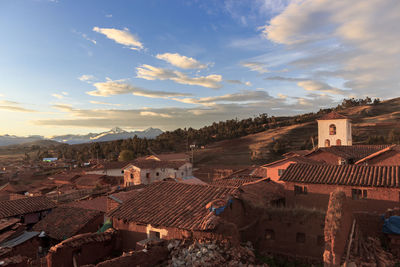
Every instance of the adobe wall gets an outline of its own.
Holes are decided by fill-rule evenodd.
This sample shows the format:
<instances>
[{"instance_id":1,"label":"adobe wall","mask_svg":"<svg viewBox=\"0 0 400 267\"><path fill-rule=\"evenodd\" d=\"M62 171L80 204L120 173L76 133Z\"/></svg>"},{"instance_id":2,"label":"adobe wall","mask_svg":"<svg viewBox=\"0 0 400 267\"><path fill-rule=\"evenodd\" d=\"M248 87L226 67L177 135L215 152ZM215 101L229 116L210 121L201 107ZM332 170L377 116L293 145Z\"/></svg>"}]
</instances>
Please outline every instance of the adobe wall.
<instances>
[{"instance_id":1,"label":"adobe wall","mask_svg":"<svg viewBox=\"0 0 400 267\"><path fill-rule=\"evenodd\" d=\"M36 259L38 255L38 249L40 245L40 241L38 237L35 237L19 245L12 248L8 253L4 254L1 254L2 258L11 257L20 255L21 256L25 256L29 258Z\"/></svg>"},{"instance_id":2,"label":"adobe wall","mask_svg":"<svg viewBox=\"0 0 400 267\"><path fill-rule=\"evenodd\" d=\"M169 253L166 247L155 246L151 248L146 251L135 251L126 255L116 258L102 262L96 265L96 267L113 267L128 266L132 266L151 267L161 263L168 259Z\"/></svg>"},{"instance_id":3,"label":"adobe wall","mask_svg":"<svg viewBox=\"0 0 400 267\"><path fill-rule=\"evenodd\" d=\"M330 193L338 189L344 192L349 200L349 204L354 211L384 212L389 208L399 206L399 189L393 188L387 188L348 186L317 184L309 184L299 183L285 182L285 186L288 204L296 205L300 205L308 207L327 207L327 202ZM356 189L367 190L367 199L352 200L352 189ZM294 195L294 185L303 187L307 187L307 194L302 194Z\"/></svg>"},{"instance_id":4,"label":"adobe wall","mask_svg":"<svg viewBox=\"0 0 400 267\"><path fill-rule=\"evenodd\" d=\"M271 207L265 210L263 214L259 214L259 218L256 224L244 229L239 229L242 241L251 241L258 252L263 253L269 253L286 256L290 258L299 258L305 260L317 261L320 262L323 254L324 246L323 242L325 213L317 210L296 208L275 208Z\"/></svg>"},{"instance_id":5,"label":"adobe wall","mask_svg":"<svg viewBox=\"0 0 400 267\"><path fill-rule=\"evenodd\" d=\"M111 230L100 234L94 233L90 233L78 235L63 241L50 249L47 258L47 267L74 267L74 261L76 261L77 266L94 263L110 255L116 247L117 239L117 235L115 231Z\"/></svg>"},{"instance_id":6,"label":"adobe wall","mask_svg":"<svg viewBox=\"0 0 400 267\"><path fill-rule=\"evenodd\" d=\"M280 178L279 173L279 169L282 169L286 170L289 166L290 164L295 163L292 161L285 161L281 163L277 163L273 165L265 167L267 170L267 177L271 179L273 181L279 183L284 183L284 182L279 180Z\"/></svg>"},{"instance_id":7,"label":"adobe wall","mask_svg":"<svg viewBox=\"0 0 400 267\"><path fill-rule=\"evenodd\" d=\"M123 251L127 251L134 250L137 242L148 238L148 231L155 231L160 232L160 238L168 240L173 239L201 239L205 238L210 239L221 239L225 236L230 237L232 234L231 227L224 227L223 222L214 232L200 231L189 231L187 230L169 227L163 227L157 228L150 225L141 225L131 222L131 223L120 220L113 218L113 227L119 231L121 238L121 247Z\"/></svg>"},{"instance_id":8,"label":"adobe wall","mask_svg":"<svg viewBox=\"0 0 400 267\"><path fill-rule=\"evenodd\" d=\"M344 192L338 190L331 193L325 220L324 237L325 235L325 250L323 256L325 266L340 266L341 260L346 248L347 240L349 236L351 229L353 221L353 213L352 213L345 195Z\"/></svg>"}]
</instances>

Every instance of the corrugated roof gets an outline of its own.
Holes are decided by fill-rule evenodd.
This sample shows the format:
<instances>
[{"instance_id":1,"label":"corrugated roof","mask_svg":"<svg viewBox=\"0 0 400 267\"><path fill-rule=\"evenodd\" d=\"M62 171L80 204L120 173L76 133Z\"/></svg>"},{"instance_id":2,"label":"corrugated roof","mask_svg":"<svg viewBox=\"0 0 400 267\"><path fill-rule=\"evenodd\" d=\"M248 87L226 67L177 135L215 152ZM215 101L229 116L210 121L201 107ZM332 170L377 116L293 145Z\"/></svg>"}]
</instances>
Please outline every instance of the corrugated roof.
<instances>
[{"instance_id":1,"label":"corrugated roof","mask_svg":"<svg viewBox=\"0 0 400 267\"><path fill-rule=\"evenodd\" d=\"M56 206L55 203L46 197L42 196L36 197L30 197L12 200L0 201L0 218L4 218L31 213L37 212L50 209Z\"/></svg>"},{"instance_id":2,"label":"corrugated roof","mask_svg":"<svg viewBox=\"0 0 400 267\"><path fill-rule=\"evenodd\" d=\"M400 188L400 166L375 166L353 165L320 165L298 164L291 164L286 170L281 177L280 180L286 182L306 183L313 184L320 184L343 185L351 186L374 187L381 187Z\"/></svg>"},{"instance_id":3,"label":"corrugated roof","mask_svg":"<svg viewBox=\"0 0 400 267\"><path fill-rule=\"evenodd\" d=\"M3 247L12 248L27 241L36 236L39 235L39 232L25 232L19 236L15 238L5 242L0 245L0 247Z\"/></svg>"},{"instance_id":4,"label":"corrugated roof","mask_svg":"<svg viewBox=\"0 0 400 267\"><path fill-rule=\"evenodd\" d=\"M132 198L128 200L116 209L110 212L108 216L118 219L136 223L149 224L156 226L173 227L191 230L207 230L214 229L216 221L218 217L205 206L213 200L226 198L230 194L234 193L236 189L232 188L219 187L206 185L199 185L170 182L157 182L148 186Z\"/></svg>"},{"instance_id":5,"label":"corrugated roof","mask_svg":"<svg viewBox=\"0 0 400 267\"><path fill-rule=\"evenodd\" d=\"M70 207L62 206L54 209L43 219L33 226L32 230L39 231L43 231L50 237L57 240L62 240L73 236L78 233L81 229L91 221L96 218L103 215L104 213L96 210L92 210L74 207Z\"/></svg>"}]
</instances>

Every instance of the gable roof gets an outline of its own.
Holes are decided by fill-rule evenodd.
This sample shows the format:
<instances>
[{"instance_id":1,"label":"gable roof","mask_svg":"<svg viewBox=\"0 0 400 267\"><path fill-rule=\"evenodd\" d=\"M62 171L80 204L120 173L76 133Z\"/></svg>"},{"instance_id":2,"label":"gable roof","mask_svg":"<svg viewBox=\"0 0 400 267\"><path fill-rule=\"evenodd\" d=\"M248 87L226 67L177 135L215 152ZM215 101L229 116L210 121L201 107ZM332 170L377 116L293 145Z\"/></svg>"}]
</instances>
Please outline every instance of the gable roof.
<instances>
[{"instance_id":1,"label":"gable roof","mask_svg":"<svg viewBox=\"0 0 400 267\"><path fill-rule=\"evenodd\" d=\"M70 207L74 207L92 210L95 210L105 212L107 211L107 196L101 196L88 200L75 201L62 205L65 206Z\"/></svg>"},{"instance_id":2,"label":"gable roof","mask_svg":"<svg viewBox=\"0 0 400 267\"><path fill-rule=\"evenodd\" d=\"M141 191L137 193L135 197L130 199L123 203L117 208L109 213L108 217L135 223L148 224L155 226L173 227L182 229L195 230L210 230L215 228L218 217L206 208L207 204L216 199L225 199L237 189L231 188L220 187L205 185L189 184L170 182L157 182L148 186Z\"/></svg>"},{"instance_id":3,"label":"gable roof","mask_svg":"<svg viewBox=\"0 0 400 267\"><path fill-rule=\"evenodd\" d=\"M285 158L278 160L261 166L265 168L279 163L288 162L298 163L311 164L322 164L322 163L302 156L292 156L294 157Z\"/></svg>"},{"instance_id":4,"label":"gable roof","mask_svg":"<svg viewBox=\"0 0 400 267\"><path fill-rule=\"evenodd\" d=\"M375 166L353 165L320 165L298 164L291 164L286 170L281 177L280 180L286 182L290 182L315 184L345 185L350 186L379 187L400 188L400 166Z\"/></svg>"},{"instance_id":5,"label":"gable roof","mask_svg":"<svg viewBox=\"0 0 400 267\"><path fill-rule=\"evenodd\" d=\"M164 161L148 159L149 160L138 160L134 162L127 165L124 169L131 167L129 166L134 166L139 168L142 169L146 169L165 168L170 168L177 169L187 163L188 162L182 161Z\"/></svg>"},{"instance_id":6,"label":"gable roof","mask_svg":"<svg viewBox=\"0 0 400 267\"><path fill-rule=\"evenodd\" d=\"M29 197L18 199L12 200L0 201L0 218L4 218L31 213L47 210L52 208L56 206L51 200L44 196L39 196L37 197Z\"/></svg>"},{"instance_id":7,"label":"gable roof","mask_svg":"<svg viewBox=\"0 0 400 267\"><path fill-rule=\"evenodd\" d=\"M313 151L306 155L306 157L322 151L322 152L326 152L330 153L347 160L351 159L355 161L357 161L370 155L390 146L391 145L353 145L351 146L334 146L319 148Z\"/></svg>"},{"instance_id":8,"label":"gable roof","mask_svg":"<svg viewBox=\"0 0 400 267\"><path fill-rule=\"evenodd\" d=\"M255 182L261 179L261 178L248 177L244 178L238 178L227 178L215 180L210 183L210 185L224 187L233 188L237 188L243 185L248 183Z\"/></svg>"},{"instance_id":9,"label":"gable roof","mask_svg":"<svg viewBox=\"0 0 400 267\"><path fill-rule=\"evenodd\" d=\"M94 219L104 214L103 212L74 207L68 207L64 206L62 207L58 207L54 209L43 219L33 226L33 231L43 231L50 237L57 240L63 240L67 238L71 237L78 233L81 229Z\"/></svg>"},{"instance_id":10,"label":"gable roof","mask_svg":"<svg viewBox=\"0 0 400 267\"><path fill-rule=\"evenodd\" d=\"M396 145L392 145L390 146L389 146L376 152L365 157L356 162L355 164L360 164L374 158L386 153L390 151L400 151L400 146Z\"/></svg>"},{"instance_id":11,"label":"gable roof","mask_svg":"<svg viewBox=\"0 0 400 267\"><path fill-rule=\"evenodd\" d=\"M329 113L322 116L321 118L317 119L318 120L327 120L344 119L349 119L349 118L336 112L337 111L333 111Z\"/></svg>"}]
</instances>

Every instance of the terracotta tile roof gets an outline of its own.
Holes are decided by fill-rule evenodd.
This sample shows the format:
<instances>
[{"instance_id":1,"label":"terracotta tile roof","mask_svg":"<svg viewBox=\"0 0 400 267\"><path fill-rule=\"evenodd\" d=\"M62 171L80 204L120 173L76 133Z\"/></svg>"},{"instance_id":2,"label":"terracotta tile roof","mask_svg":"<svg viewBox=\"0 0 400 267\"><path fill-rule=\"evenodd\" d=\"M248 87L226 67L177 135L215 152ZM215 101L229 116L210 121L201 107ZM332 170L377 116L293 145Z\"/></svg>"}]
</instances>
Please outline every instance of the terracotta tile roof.
<instances>
[{"instance_id":1,"label":"terracotta tile roof","mask_svg":"<svg viewBox=\"0 0 400 267\"><path fill-rule=\"evenodd\" d=\"M279 163L288 162L298 163L309 164L324 164L322 163L317 161L301 156L295 156L287 158L286 158L269 163L262 166L263 167L269 167Z\"/></svg>"},{"instance_id":2,"label":"terracotta tile roof","mask_svg":"<svg viewBox=\"0 0 400 267\"><path fill-rule=\"evenodd\" d=\"M360 164L378 156L390 151L400 151L400 146L398 145L393 145L389 146L376 152L365 157L356 162L355 164Z\"/></svg>"},{"instance_id":3,"label":"terracotta tile roof","mask_svg":"<svg viewBox=\"0 0 400 267\"><path fill-rule=\"evenodd\" d=\"M352 165L320 165L298 164L291 164L282 175L280 181L301 183L322 184L355 186L372 187L381 187L400 188L400 166L374 166Z\"/></svg>"},{"instance_id":4,"label":"terracotta tile roof","mask_svg":"<svg viewBox=\"0 0 400 267\"><path fill-rule=\"evenodd\" d=\"M295 156L304 156L310 153L312 151L310 150L297 150L295 151L291 151L286 153L281 156L283 156L287 158Z\"/></svg>"},{"instance_id":5,"label":"terracotta tile roof","mask_svg":"<svg viewBox=\"0 0 400 267\"><path fill-rule=\"evenodd\" d=\"M0 231L2 231L7 228L19 222L21 220L18 218L9 218L5 219L0 219Z\"/></svg>"},{"instance_id":6,"label":"terracotta tile roof","mask_svg":"<svg viewBox=\"0 0 400 267\"><path fill-rule=\"evenodd\" d=\"M174 227L182 229L195 230L209 230L214 229L219 218L214 213L209 211L205 206L213 200L227 198L229 194L234 193L237 189L204 185L198 185L170 182L158 182L150 185L136 195L134 198L130 199L108 214L109 217L130 222L148 224L155 226Z\"/></svg>"},{"instance_id":7,"label":"terracotta tile roof","mask_svg":"<svg viewBox=\"0 0 400 267\"><path fill-rule=\"evenodd\" d=\"M63 205L63 206L80 208L92 210L102 211L103 212L107 212L107 196L101 196L88 200L84 200L71 202Z\"/></svg>"},{"instance_id":8,"label":"terracotta tile roof","mask_svg":"<svg viewBox=\"0 0 400 267\"><path fill-rule=\"evenodd\" d=\"M33 226L33 231L43 231L50 237L57 240L63 240L67 238L71 237L75 235L84 227L90 222L100 216L103 216L104 213L99 211L93 210L84 209L75 207L64 207L58 207L54 209L43 219Z\"/></svg>"},{"instance_id":9,"label":"terracotta tile roof","mask_svg":"<svg viewBox=\"0 0 400 267\"><path fill-rule=\"evenodd\" d=\"M119 192L108 196L108 198L110 198L120 203L126 202L128 200L136 196L139 192L143 190L144 189L137 189L139 190L123 191Z\"/></svg>"},{"instance_id":10,"label":"terracotta tile roof","mask_svg":"<svg viewBox=\"0 0 400 267\"><path fill-rule=\"evenodd\" d=\"M102 179L105 178L105 175L93 174L85 174L76 179L75 184L79 186L91 186L95 187L96 185L100 185L105 184Z\"/></svg>"},{"instance_id":11,"label":"terracotta tile roof","mask_svg":"<svg viewBox=\"0 0 400 267\"><path fill-rule=\"evenodd\" d=\"M47 177L51 180L55 180L60 181L72 182L75 181L79 176L80 178L80 174L74 173L59 173L61 174L57 174Z\"/></svg>"},{"instance_id":12,"label":"terracotta tile roof","mask_svg":"<svg viewBox=\"0 0 400 267\"><path fill-rule=\"evenodd\" d=\"M351 146L333 146L329 147L319 148L312 152L307 155L308 156L317 153L321 151L328 152L347 160L351 159L355 161L357 161L370 155L390 146L391 145L353 145Z\"/></svg>"},{"instance_id":13,"label":"terracotta tile roof","mask_svg":"<svg viewBox=\"0 0 400 267\"><path fill-rule=\"evenodd\" d=\"M326 120L343 119L349 119L349 118L334 111L331 112L327 114L326 114L317 120Z\"/></svg>"},{"instance_id":14,"label":"terracotta tile roof","mask_svg":"<svg viewBox=\"0 0 400 267\"><path fill-rule=\"evenodd\" d=\"M222 187L235 188L237 188L243 185L244 184L257 181L261 179L260 178L248 177L246 178L227 178L215 180L210 183L210 185Z\"/></svg>"},{"instance_id":15,"label":"terracotta tile roof","mask_svg":"<svg viewBox=\"0 0 400 267\"><path fill-rule=\"evenodd\" d=\"M4 218L31 213L47 210L55 207L55 203L46 197L42 196L37 197L30 197L12 200L2 201L0 203L0 218Z\"/></svg>"},{"instance_id":16,"label":"terracotta tile roof","mask_svg":"<svg viewBox=\"0 0 400 267\"><path fill-rule=\"evenodd\" d=\"M141 169L146 169L165 168L170 168L177 169L183 165L187 163L188 162L182 161L164 161L154 160L148 159L150 160L139 160L129 164L123 169L125 169L132 165Z\"/></svg>"}]
</instances>

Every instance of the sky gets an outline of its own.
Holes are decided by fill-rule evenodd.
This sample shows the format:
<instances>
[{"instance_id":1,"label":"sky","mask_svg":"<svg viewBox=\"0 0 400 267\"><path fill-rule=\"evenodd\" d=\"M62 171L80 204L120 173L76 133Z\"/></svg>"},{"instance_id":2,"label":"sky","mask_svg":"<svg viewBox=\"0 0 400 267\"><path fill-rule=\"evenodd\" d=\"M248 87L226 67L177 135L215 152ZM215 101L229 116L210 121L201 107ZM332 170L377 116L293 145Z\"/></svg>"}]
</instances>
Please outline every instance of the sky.
<instances>
[{"instance_id":1,"label":"sky","mask_svg":"<svg viewBox=\"0 0 400 267\"><path fill-rule=\"evenodd\" d=\"M248 118L264 113L271 115L289 115L303 113L337 105L343 98L368 96L386 99L399 96L400 80L400 1L396 0L236 0L160 1L46 0L0 0L0 133L23 136L34 135L50 136L104 131L117 126L127 130L141 130L152 127L168 130L187 127L197 128L223 120Z\"/></svg>"}]
</instances>

